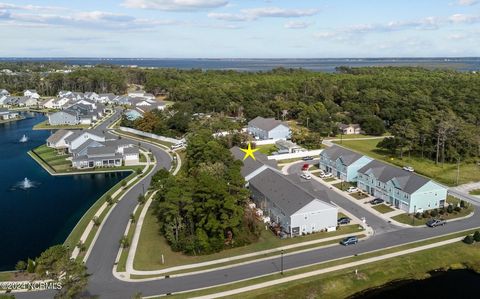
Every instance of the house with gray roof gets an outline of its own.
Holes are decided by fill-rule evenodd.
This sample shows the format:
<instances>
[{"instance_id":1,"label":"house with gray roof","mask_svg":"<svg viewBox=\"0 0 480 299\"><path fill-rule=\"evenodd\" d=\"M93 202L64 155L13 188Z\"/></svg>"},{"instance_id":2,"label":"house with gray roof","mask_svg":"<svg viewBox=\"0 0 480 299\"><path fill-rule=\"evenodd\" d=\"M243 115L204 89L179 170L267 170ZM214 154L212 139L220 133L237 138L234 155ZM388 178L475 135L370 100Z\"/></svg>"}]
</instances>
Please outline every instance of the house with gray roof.
<instances>
[{"instance_id":1,"label":"house with gray roof","mask_svg":"<svg viewBox=\"0 0 480 299\"><path fill-rule=\"evenodd\" d=\"M248 122L247 132L252 135L257 139L263 140L272 139L290 139L291 133L289 126L285 123L280 121L273 118L264 118L259 116Z\"/></svg>"},{"instance_id":2,"label":"house with gray roof","mask_svg":"<svg viewBox=\"0 0 480 299\"><path fill-rule=\"evenodd\" d=\"M421 211L444 207L446 201L448 188L428 178L376 160L373 160L358 170L357 186L369 194L382 199L386 202L408 213L415 213Z\"/></svg>"},{"instance_id":3,"label":"house with gray roof","mask_svg":"<svg viewBox=\"0 0 480 299\"><path fill-rule=\"evenodd\" d=\"M270 217L271 221L281 226L282 230L292 236L334 229L337 225L337 217L338 211L337 207L319 199L316 196L304 189L276 170L268 168L264 170L249 181L249 187L252 199L255 203L264 213L264 215Z\"/></svg>"},{"instance_id":4,"label":"house with gray roof","mask_svg":"<svg viewBox=\"0 0 480 299\"><path fill-rule=\"evenodd\" d=\"M8 96L11 94L5 89L0 89L0 96Z\"/></svg>"},{"instance_id":5,"label":"house with gray roof","mask_svg":"<svg viewBox=\"0 0 480 299\"><path fill-rule=\"evenodd\" d=\"M67 110L69 109L65 110L64 110L52 113L48 115L48 121L51 126L66 125L76 125L80 123L80 120L78 112L73 110Z\"/></svg>"},{"instance_id":6,"label":"house with gray roof","mask_svg":"<svg viewBox=\"0 0 480 299\"><path fill-rule=\"evenodd\" d=\"M357 135L362 133L362 130L359 124L340 124L339 123L338 128L341 134L346 135Z\"/></svg>"},{"instance_id":7,"label":"house with gray roof","mask_svg":"<svg viewBox=\"0 0 480 299\"><path fill-rule=\"evenodd\" d=\"M325 149L320 153L319 168L327 173L332 173L336 177L342 180L350 182L354 182L357 180L357 176L358 170L373 160L368 157L339 146L334 145Z\"/></svg>"},{"instance_id":8,"label":"house with gray roof","mask_svg":"<svg viewBox=\"0 0 480 299\"><path fill-rule=\"evenodd\" d=\"M46 143L47 146L55 149L60 150L66 151L68 147L65 141L65 139L74 133L73 131L69 130L59 129L61 130L58 130L47 138Z\"/></svg>"},{"instance_id":9,"label":"house with gray roof","mask_svg":"<svg viewBox=\"0 0 480 299\"><path fill-rule=\"evenodd\" d=\"M264 170L268 168L277 169L277 160L268 160L268 157L264 154L257 151L255 154L256 159L254 160L250 158L243 160L245 153L241 151L239 147L232 147L230 151L235 159L238 160L243 161L243 165L241 169L241 173L247 183L251 178L252 178Z\"/></svg>"}]
</instances>

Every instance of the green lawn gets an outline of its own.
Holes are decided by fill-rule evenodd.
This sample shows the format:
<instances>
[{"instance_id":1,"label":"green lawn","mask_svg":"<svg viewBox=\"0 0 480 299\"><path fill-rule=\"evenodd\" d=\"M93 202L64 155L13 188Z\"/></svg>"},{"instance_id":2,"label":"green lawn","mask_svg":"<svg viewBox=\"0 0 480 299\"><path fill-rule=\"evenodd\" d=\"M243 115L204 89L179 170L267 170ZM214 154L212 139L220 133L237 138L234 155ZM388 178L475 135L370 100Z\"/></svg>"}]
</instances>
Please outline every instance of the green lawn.
<instances>
[{"instance_id":1,"label":"green lawn","mask_svg":"<svg viewBox=\"0 0 480 299\"><path fill-rule=\"evenodd\" d=\"M255 147L260 150L258 151L266 155L270 155L274 152L278 150L278 149L275 144L268 144L266 145L261 145Z\"/></svg>"},{"instance_id":2,"label":"green lawn","mask_svg":"<svg viewBox=\"0 0 480 299\"><path fill-rule=\"evenodd\" d=\"M353 193L348 194L358 200L364 199L365 198L369 196L365 193L361 192L356 192L354 193Z\"/></svg>"},{"instance_id":3,"label":"green lawn","mask_svg":"<svg viewBox=\"0 0 480 299\"><path fill-rule=\"evenodd\" d=\"M476 189L469 191L470 196L471 195L480 196L480 189Z\"/></svg>"},{"instance_id":4,"label":"green lawn","mask_svg":"<svg viewBox=\"0 0 480 299\"><path fill-rule=\"evenodd\" d=\"M387 133L382 136L378 136L359 134L341 135L340 134L335 136L330 137L326 137L325 140L338 139L350 139L369 138L380 138L391 135Z\"/></svg>"},{"instance_id":5,"label":"green lawn","mask_svg":"<svg viewBox=\"0 0 480 299\"><path fill-rule=\"evenodd\" d=\"M378 204L380 205L376 205L372 206L372 208L379 212L383 214L388 213L393 211L395 210L387 205L383 204Z\"/></svg>"},{"instance_id":6,"label":"green lawn","mask_svg":"<svg viewBox=\"0 0 480 299\"><path fill-rule=\"evenodd\" d=\"M345 191L349 188L352 187L356 187L355 185L349 182L342 182L334 184L333 185L333 186L340 190Z\"/></svg>"},{"instance_id":7,"label":"green lawn","mask_svg":"<svg viewBox=\"0 0 480 299\"><path fill-rule=\"evenodd\" d=\"M412 166L417 173L424 175L444 184L451 186L456 185L457 171L457 164L445 163L443 168L441 164L435 165L435 161L412 156L409 158L407 152L402 160L397 157L393 157L386 151L377 149L376 146L380 140L376 139L372 140L360 140L344 141L341 145L365 154L373 158L387 162L400 167L407 166ZM460 166L459 184L463 184L475 181L480 181L480 167L474 163L462 163Z\"/></svg>"},{"instance_id":8,"label":"green lawn","mask_svg":"<svg viewBox=\"0 0 480 299\"><path fill-rule=\"evenodd\" d=\"M75 125L63 125L53 126L49 125L48 120L46 120L37 124L33 127L33 130L48 130L67 129L87 129L91 126L89 125L81 125L83 124Z\"/></svg>"},{"instance_id":9,"label":"green lawn","mask_svg":"<svg viewBox=\"0 0 480 299\"><path fill-rule=\"evenodd\" d=\"M328 182L332 182L337 180L337 178L333 177L329 177L331 178L322 178L323 181Z\"/></svg>"},{"instance_id":10,"label":"green lawn","mask_svg":"<svg viewBox=\"0 0 480 299\"><path fill-rule=\"evenodd\" d=\"M416 218L413 214L404 213L399 215L392 217L392 219L397 221L403 223L416 226L424 225L431 217L424 218L420 219ZM447 220L457 218L464 217L474 212L474 206L466 202L467 207L462 209L458 212L454 211L451 213L446 213L442 215L440 213L437 217ZM454 197L449 195L446 201L454 206L460 205L460 200Z\"/></svg>"},{"instance_id":11,"label":"green lawn","mask_svg":"<svg viewBox=\"0 0 480 299\"><path fill-rule=\"evenodd\" d=\"M287 245L324 238L353 233L359 233L358 225L351 225L343 226L337 231L328 233L324 232L293 238L281 239L275 236L268 230L264 230L258 242L246 246L224 250L218 253L208 255L194 256L188 256L178 252L173 252L164 238L158 234L159 228L151 209L147 213L144 221L134 261L134 268L138 270L155 270L180 265L202 262L265 250ZM161 264L161 255L164 255L165 264Z\"/></svg>"}]
</instances>

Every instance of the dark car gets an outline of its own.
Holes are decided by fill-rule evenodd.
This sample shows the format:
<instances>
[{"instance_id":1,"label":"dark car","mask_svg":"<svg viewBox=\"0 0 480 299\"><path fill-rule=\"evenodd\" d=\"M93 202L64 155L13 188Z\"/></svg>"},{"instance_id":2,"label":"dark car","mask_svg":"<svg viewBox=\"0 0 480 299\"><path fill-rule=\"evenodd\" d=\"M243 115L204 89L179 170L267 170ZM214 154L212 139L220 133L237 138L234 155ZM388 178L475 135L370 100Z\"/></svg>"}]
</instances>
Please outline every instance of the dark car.
<instances>
[{"instance_id":1,"label":"dark car","mask_svg":"<svg viewBox=\"0 0 480 299\"><path fill-rule=\"evenodd\" d=\"M446 224L446 220L442 219L431 219L425 223L429 227L433 227L442 226Z\"/></svg>"},{"instance_id":2,"label":"dark car","mask_svg":"<svg viewBox=\"0 0 480 299\"><path fill-rule=\"evenodd\" d=\"M340 244L345 246L357 244L358 242L358 238L355 236L351 236L344 238L341 242L340 240Z\"/></svg>"},{"instance_id":3,"label":"dark car","mask_svg":"<svg viewBox=\"0 0 480 299\"><path fill-rule=\"evenodd\" d=\"M303 161L307 161L315 159L314 158L310 156L307 156L303 158Z\"/></svg>"},{"instance_id":4,"label":"dark car","mask_svg":"<svg viewBox=\"0 0 480 299\"><path fill-rule=\"evenodd\" d=\"M369 202L373 205L380 204L384 202L384 200L379 198L376 198L372 200Z\"/></svg>"},{"instance_id":5,"label":"dark car","mask_svg":"<svg viewBox=\"0 0 480 299\"><path fill-rule=\"evenodd\" d=\"M351 220L350 218L346 217L342 217L337 220L338 225L347 224L349 224Z\"/></svg>"}]
</instances>

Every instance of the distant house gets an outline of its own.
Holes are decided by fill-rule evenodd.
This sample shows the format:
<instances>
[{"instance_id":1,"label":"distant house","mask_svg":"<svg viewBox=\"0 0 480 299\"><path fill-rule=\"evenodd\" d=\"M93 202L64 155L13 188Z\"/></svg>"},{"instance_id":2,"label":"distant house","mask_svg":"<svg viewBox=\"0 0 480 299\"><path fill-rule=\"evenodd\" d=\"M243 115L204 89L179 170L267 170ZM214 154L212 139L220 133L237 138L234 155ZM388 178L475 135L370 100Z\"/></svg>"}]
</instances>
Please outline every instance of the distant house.
<instances>
[{"instance_id":1,"label":"distant house","mask_svg":"<svg viewBox=\"0 0 480 299\"><path fill-rule=\"evenodd\" d=\"M419 211L440 208L445 206L447 195L447 188L425 177L379 161L374 160L358 170L358 187L371 195L382 199L386 202L408 213L415 213Z\"/></svg>"},{"instance_id":2,"label":"distant house","mask_svg":"<svg viewBox=\"0 0 480 299\"><path fill-rule=\"evenodd\" d=\"M142 113L141 113L137 110L133 109L129 109L124 112L125 117L129 120L132 121L143 117Z\"/></svg>"},{"instance_id":3,"label":"distant house","mask_svg":"<svg viewBox=\"0 0 480 299\"><path fill-rule=\"evenodd\" d=\"M29 89L28 91L28 89L24 91L24 95L25 97L34 98L38 100L40 97L40 96L37 92L37 91L33 89Z\"/></svg>"},{"instance_id":4,"label":"distant house","mask_svg":"<svg viewBox=\"0 0 480 299\"><path fill-rule=\"evenodd\" d=\"M63 149L61 150L66 150L68 146L67 145L65 141L65 139L69 136L73 134L73 131L60 129L62 130L58 130L53 134L46 140L46 144L47 146L58 150Z\"/></svg>"},{"instance_id":5,"label":"distant house","mask_svg":"<svg viewBox=\"0 0 480 299\"><path fill-rule=\"evenodd\" d=\"M266 169L249 181L249 188L251 192L253 201L263 212L265 216L269 216L272 222L280 225L285 232L293 236L326 230L335 229L337 225L337 218L338 208L317 198L284 175L277 171L272 169Z\"/></svg>"},{"instance_id":6,"label":"distant house","mask_svg":"<svg viewBox=\"0 0 480 299\"><path fill-rule=\"evenodd\" d=\"M248 126L247 130L249 134L253 135L256 138L261 140L272 139L290 139L291 135L290 129L286 123L280 121L273 118L264 118L259 116L248 122Z\"/></svg>"},{"instance_id":7,"label":"distant house","mask_svg":"<svg viewBox=\"0 0 480 299\"><path fill-rule=\"evenodd\" d=\"M75 157L72 160L72 167L80 169L84 168L105 167L115 167L122 166L123 157L122 154L118 153L116 147L106 146L101 147L91 147L87 149L86 155Z\"/></svg>"},{"instance_id":8,"label":"distant house","mask_svg":"<svg viewBox=\"0 0 480 299\"><path fill-rule=\"evenodd\" d=\"M99 95L97 93L93 92L85 92L84 94L84 98L93 101L97 102L99 99Z\"/></svg>"},{"instance_id":9,"label":"distant house","mask_svg":"<svg viewBox=\"0 0 480 299\"><path fill-rule=\"evenodd\" d=\"M362 132L361 128L359 124L340 124L339 123L338 128L343 135L350 135L357 134L361 134Z\"/></svg>"},{"instance_id":10,"label":"distant house","mask_svg":"<svg viewBox=\"0 0 480 299\"><path fill-rule=\"evenodd\" d=\"M6 121L7 120L16 119L14 118L19 118L19 113L14 111L9 111L8 109L0 108L0 120Z\"/></svg>"},{"instance_id":11,"label":"distant house","mask_svg":"<svg viewBox=\"0 0 480 299\"><path fill-rule=\"evenodd\" d=\"M243 161L243 165L241 170L241 174L247 182L256 175L268 168L277 169L277 160L268 160L268 157L264 154L257 151L255 154L256 160L250 159L243 160L245 152L241 151L239 147L234 147L230 149L230 151L235 159Z\"/></svg>"},{"instance_id":12,"label":"distant house","mask_svg":"<svg viewBox=\"0 0 480 299\"><path fill-rule=\"evenodd\" d=\"M356 182L357 180L358 170L373 160L368 157L349 150L339 146L335 145L325 149L320 153L320 157L319 168L325 172L331 173L336 177L342 180L350 182Z\"/></svg>"},{"instance_id":13,"label":"distant house","mask_svg":"<svg viewBox=\"0 0 480 299\"><path fill-rule=\"evenodd\" d=\"M125 148L123 151L124 163L126 166L131 165L137 165L139 162L139 149L135 147L128 147L130 148Z\"/></svg>"},{"instance_id":14,"label":"distant house","mask_svg":"<svg viewBox=\"0 0 480 299\"><path fill-rule=\"evenodd\" d=\"M5 89L0 89L0 97L3 96L8 96L11 94Z\"/></svg>"},{"instance_id":15,"label":"distant house","mask_svg":"<svg viewBox=\"0 0 480 299\"><path fill-rule=\"evenodd\" d=\"M128 93L128 96L131 97L135 98L135 97L139 98L150 99L155 99L155 96L153 94L147 93L144 91L133 91Z\"/></svg>"},{"instance_id":16,"label":"distant house","mask_svg":"<svg viewBox=\"0 0 480 299\"><path fill-rule=\"evenodd\" d=\"M15 104L20 107L28 107L37 106L38 104L38 99L34 97L20 97L16 102Z\"/></svg>"},{"instance_id":17,"label":"distant house","mask_svg":"<svg viewBox=\"0 0 480 299\"><path fill-rule=\"evenodd\" d=\"M76 111L66 110L62 110L48 115L48 121L51 126L64 125L76 125L80 123L80 120L77 112Z\"/></svg>"},{"instance_id":18,"label":"distant house","mask_svg":"<svg viewBox=\"0 0 480 299\"><path fill-rule=\"evenodd\" d=\"M280 139L275 142L275 144L279 151L277 152L280 153L294 153L301 152L305 151L305 149L295 143L292 142L287 140Z\"/></svg>"}]
</instances>

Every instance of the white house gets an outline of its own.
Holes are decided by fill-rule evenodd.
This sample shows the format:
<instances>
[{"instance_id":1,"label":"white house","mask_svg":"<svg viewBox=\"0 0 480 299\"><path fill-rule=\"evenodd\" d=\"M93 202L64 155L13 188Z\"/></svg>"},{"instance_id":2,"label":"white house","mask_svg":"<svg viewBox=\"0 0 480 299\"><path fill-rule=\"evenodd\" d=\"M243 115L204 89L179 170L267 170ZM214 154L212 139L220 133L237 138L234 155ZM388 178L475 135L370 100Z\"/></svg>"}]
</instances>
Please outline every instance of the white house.
<instances>
[{"instance_id":1,"label":"white house","mask_svg":"<svg viewBox=\"0 0 480 299\"><path fill-rule=\"evenodd\" d=\"M32 89L30 90L25 90L24 92L24 96L27 97L34 98L38 100L40 97L40 96L37 92L36 90Z\"/></svg>"},{"instance_id":2,"label":"white house","mask_svg":"<svg viewBox=\"0 0 480 299\"><path fill-rule=\"evenodd\" d=\"M48 115L48 121L51 126L66 125L76 125L80 123L78 113L74 112L76 111L62 110Z\"/></svg>"},{"instance_id":3,"label":"white house","mask_svg":"<svg viewBox=\"0 0 480 299\"><path fill-rule=\"evenodd\" d=\"M291 135L290 129L286 123L280 121L273 118L264 118L259 116L248 122L248 126L247 130L249 134L253 135L256 138L261 140L272 139L290 139Z\"/></svg>"},{"instance_id":4,"label":"white house","mask_svg":"<svg viewBox=\"0 0 480 299\"><path fill-rule=\"evenodd\" d=\"M80 131L76 131L65 139L65 142L69 148L70 153L71 152L77 148L89 139L93 139L92 140L104 142L105 140L105 135L100 132L99 132L92 130L82 130Z\"/></svg>"},{"instance_id":5,"label":"white house","mask_svg":"<svg viewBox=\"0 0 480 299\"><path fill-rule=\"evenodd\" d=\"M338 128L343 135L348 135L361 134L362 131L360 125L358 124L340 124L339 123Z\"/></svg>"},{"instance_id":6,"label":"white house","mask_svg":"<svg viewBox=\"0 0 480 299\"><path fill-rule=\"evenodd\" d=\"M11 94L5 89L0 89L0 97L3 96L8 96Z\"/></svg>"},{"instance_id":7,"label":"white house","mask_svg":"<svg viewBox=\"0 0 480 299\"><path fill-rule=\"evenodd\" d=\"M70 130L65 130L62 129L58 130L47 139L46 144L49 147L57 149L65 149L68 147L65 141L65 139L73 134L74 132Z\"/></svg>"}]
</instances>

